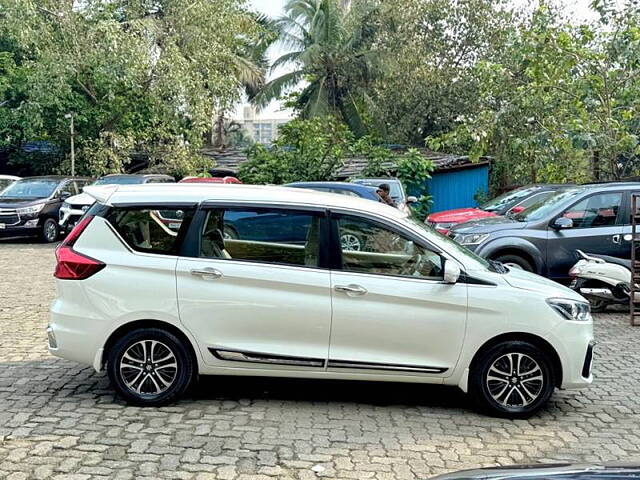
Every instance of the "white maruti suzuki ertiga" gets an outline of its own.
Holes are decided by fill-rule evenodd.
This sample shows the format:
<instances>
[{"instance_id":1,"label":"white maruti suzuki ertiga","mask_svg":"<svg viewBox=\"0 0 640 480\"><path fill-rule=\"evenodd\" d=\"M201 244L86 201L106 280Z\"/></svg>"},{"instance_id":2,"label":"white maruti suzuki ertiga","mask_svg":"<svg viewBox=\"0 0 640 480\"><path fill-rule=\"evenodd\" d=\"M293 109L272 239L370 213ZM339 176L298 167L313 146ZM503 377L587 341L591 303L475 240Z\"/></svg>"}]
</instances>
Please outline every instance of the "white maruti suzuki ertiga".
<instances>
[{"instance_id":1,"label":"white maruti suzuki ertiga","mask_svg":"<svg viewBox=\"0 0 640 480\"><path fill-rule=\"evenodd\" d=\"M184 393L197 375L249 375L408 382L454 385L471 394L479 406L496 415L525 418L547 402L555 387L576 388L590 385L593 341L592 322L588 303L577 293L536 275L486 261L392 207L363 199L296 189L234 185L160 185L89 187L84 190L98 200L56 251L57 299L53 302L48 330L49 348L54 355L92 365L98 372L105 368L117 392L132 403L152 406L172 402Z\"/></svg>"}]
</instances>

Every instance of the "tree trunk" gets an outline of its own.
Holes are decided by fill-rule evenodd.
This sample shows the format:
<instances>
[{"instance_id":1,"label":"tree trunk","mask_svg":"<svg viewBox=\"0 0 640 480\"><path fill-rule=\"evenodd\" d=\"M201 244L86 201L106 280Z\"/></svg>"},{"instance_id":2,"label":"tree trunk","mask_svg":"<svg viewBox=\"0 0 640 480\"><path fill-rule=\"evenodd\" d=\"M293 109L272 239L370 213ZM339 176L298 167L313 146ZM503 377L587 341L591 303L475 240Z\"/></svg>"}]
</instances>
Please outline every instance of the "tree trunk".
<instances>
[{"instance_id":1,"label":"tree trunk","mask_svg":"<svg viewBox=\"0 0 640 480\"><path fill-rule=\"evenodd\" d=\"M599 150L595 150L593 151L592 162L592 172L594 181L600 181L601 177L600 156L600 152Z\"/></svg>"}]
</instances>

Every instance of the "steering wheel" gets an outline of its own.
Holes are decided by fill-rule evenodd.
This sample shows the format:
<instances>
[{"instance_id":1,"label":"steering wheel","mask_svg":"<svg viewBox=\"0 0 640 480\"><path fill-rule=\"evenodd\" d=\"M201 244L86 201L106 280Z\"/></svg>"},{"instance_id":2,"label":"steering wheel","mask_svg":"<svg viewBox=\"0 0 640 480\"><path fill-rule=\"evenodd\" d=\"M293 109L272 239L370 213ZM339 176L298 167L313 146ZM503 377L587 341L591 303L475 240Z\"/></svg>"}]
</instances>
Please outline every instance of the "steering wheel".
<instances>
[{"instance_id":1,"label":"steering wheel","mask_svg":"<svg viewBox=\"0 0 640 480\"><path fill-rule=\"evenodd\" d=\"M421 263L423 258L422 254L417 253L410 258L402 267L399 272L402 275L411 275L415 274L418 269L418 267Z\"/></svg>"}]
</instances>

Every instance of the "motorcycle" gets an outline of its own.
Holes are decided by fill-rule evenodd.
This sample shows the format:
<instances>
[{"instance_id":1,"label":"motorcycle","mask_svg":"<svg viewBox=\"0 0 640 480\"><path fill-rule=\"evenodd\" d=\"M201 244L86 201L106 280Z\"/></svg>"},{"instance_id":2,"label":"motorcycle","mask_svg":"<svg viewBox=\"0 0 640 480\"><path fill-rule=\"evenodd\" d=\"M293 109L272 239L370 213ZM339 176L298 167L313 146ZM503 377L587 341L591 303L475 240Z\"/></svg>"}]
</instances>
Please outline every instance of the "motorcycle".
<instances>
[{"instance_id":1,"label":"motorcycle","mask_svg":"<svg viewBox=\"0 0 640 480\"><path fill-rule=\"evenodd\" d=\"M632 275L631 268L631 260L602 255L587 254L580 250L576 250L580 260L569 270L569 276L573 279L569 287L589 300L592 312L604 312L609 305L616 304L628 304L629 300ZM640 295L636 293L636 301L640 301Z\"/></svg>"}]
</instances>

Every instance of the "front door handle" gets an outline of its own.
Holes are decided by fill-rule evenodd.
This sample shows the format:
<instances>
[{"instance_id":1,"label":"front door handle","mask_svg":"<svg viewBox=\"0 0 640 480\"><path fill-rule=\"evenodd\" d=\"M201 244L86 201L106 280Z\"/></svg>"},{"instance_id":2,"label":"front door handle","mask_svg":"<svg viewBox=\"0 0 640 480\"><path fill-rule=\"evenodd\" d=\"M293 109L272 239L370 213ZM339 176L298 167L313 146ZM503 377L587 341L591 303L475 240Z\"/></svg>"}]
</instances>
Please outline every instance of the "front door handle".
<instances>
[{"instance_id":1,"label":"front door handle","mask_svg":"<svg viewBox=\"0 0 640 480\"><path fill-rule=\"evenodd\" d=\"M214 268L208 267L201 269L194 269L190 270L191 275L197 276L201 276L203 279L208 280L217 279L223 276L222 272Z\"/></svg>"},{"instance_id":2,"label":"front door handle","mask_svg":"<svg viewBox=\"0 0 640 480\"><path fill-rule=\"evenodd\" d=\"M619 234L615 234L617 235L613 235L612 239L613 243L618 244L622 243L621 242L621 235Z\"/></svg>"},{"instance_id":3,"label":"front door handle","mask_svg":"<svg viewBox=\"0 0 640 480\"><path fill-rule=\"evenodd\" d=\"M334 288L336 291L345 293L349 295L363 295L367 293L366 289L359 285L352 284L348 285L336 285Z\"/></svg>"}]
</instances>

